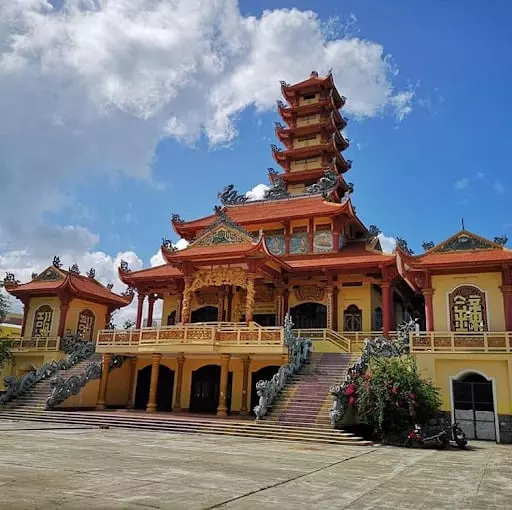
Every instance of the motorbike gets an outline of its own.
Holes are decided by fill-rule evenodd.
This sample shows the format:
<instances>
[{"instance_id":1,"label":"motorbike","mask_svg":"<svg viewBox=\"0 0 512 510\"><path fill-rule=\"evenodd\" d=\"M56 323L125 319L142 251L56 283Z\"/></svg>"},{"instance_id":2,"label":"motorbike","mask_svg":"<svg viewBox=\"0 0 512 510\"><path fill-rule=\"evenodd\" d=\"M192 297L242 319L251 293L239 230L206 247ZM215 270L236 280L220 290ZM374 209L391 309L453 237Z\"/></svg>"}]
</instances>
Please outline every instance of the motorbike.
<instances>
[{"instance_id":1,"label":"motorbike","mask_svg":"<svg viewBox=\"0 0 512 510\"><path fill-rule=\"evenodd\" d=\"M421 446L427 444L432 444L441 449L445 449L451 446L452 442L459 448L464 449L467 445L467 439L465 434L458 424L456 422L433 436L424 436L424 435L420 426L416 424L413 430L410 431L404 445L409 448L416 444Z\"/></svg>"}]
</instances>

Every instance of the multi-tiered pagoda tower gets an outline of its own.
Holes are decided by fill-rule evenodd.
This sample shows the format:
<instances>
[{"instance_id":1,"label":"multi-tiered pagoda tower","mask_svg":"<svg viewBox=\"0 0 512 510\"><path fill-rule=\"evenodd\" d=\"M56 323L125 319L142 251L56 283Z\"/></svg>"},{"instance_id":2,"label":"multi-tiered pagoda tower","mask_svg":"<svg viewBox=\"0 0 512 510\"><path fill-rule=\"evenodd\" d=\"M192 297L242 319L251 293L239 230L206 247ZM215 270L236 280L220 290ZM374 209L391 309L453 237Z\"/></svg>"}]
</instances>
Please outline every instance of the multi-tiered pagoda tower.
<instances>
[{"instance_id":1,"label":"multi-tiered pagoda tower","mask_svg":"<svg viewBox=\"0 0 512 510\"><path fill-rule=\"evenodd\" d=\"M288 104L278 101L278 111L286 126L281 123L276 123L276 136L287 149L283 150L272 144L273 157L284 170L283 179L290 194L295 195L304 193L309 186L313 185L322 177L336 182L336 190L342 195L352 189L345 181L343 176L351 167L351 161L344 158L341 153L349 147L349 142L341 133L347 123L339 111L344 106L346 99L338 93L331 74L321 79L314 70L308 79L292 86L281 81L282 93Z\"/></svg>"}]
</instances>

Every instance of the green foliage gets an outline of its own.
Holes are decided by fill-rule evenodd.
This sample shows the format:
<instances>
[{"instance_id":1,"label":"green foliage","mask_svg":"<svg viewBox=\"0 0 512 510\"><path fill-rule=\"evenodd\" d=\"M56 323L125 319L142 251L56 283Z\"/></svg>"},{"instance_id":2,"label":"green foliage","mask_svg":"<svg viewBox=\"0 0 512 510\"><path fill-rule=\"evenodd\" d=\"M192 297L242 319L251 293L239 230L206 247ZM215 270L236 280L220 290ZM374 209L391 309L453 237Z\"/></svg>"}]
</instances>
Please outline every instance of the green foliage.
<instances>
[{"instance_id":1,"label":"green foliage","mask_svg":"<svg viewBox=\"0 0 512 510\"><path fill-rule=\"evenodd\" d=\"M9 301L7 297L3 294L0 291L0 323L4 322L6 316L9 309Z\"/></svg>"},{"instance_id":2,"label":"green foliage","mask_svg":"<svg viewBox=\"0 0 512 510\"><path fill-rule=\"evenodd\" d=\"M413 423L424 424L436 415L440 408L441 402L438 389L434 387L430 381L422 379L419 375L415 359L411 356L386 358L373 358L368 369L365 374L358 377L353 386L347 389L348 404L355 406L359 420L368 425L373 426L376 432L384 436L392 434L399 434L411 427Z\"/></svg>"}]
</instances>

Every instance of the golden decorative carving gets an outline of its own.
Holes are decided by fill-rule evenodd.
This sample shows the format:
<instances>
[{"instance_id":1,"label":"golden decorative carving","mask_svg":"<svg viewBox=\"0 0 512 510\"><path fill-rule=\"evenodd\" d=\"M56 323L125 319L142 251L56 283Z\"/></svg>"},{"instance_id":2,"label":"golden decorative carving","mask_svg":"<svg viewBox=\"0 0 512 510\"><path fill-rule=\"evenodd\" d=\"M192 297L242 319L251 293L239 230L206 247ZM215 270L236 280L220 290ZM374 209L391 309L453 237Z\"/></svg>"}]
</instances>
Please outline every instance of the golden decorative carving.
<instances>
[{"instance_id":1,"label":"golden decorative carving","mask_svg":"<svg viewBox=\"0 0 512 510\"><path fill-rule=\"evenodd\" d=\"M213 286L232 285L238 286L246 288L247 284L246 271L241 268L218 267L216 268L203 270L199 270L194 276L190 286L190 290L193 291L203 287Z\"/></svg>"},{"instance_id":2,"label":"golden decorative carving","mask_svg":"<svg viewBox=\"0 0 512 510\"><path fill-rule=\"evenodd\" d=\"M255 294L256 292L255 298L258 303L263 302L267 303L270 302L274 301L274 289L270 287L266 286L257 286L256 289Z\"/></svg>"},{"instance_id":3,"label":"golden decorative carving","mask_svg":"<svg viewBox=\"0 0 512 510\"><path fill-rule=\"evenodd\" d=\"M203 306L208 305L212 305L217 306L219 303L219 296L217 292L209 292L205 293L198 293L196 296L196 300L199 305Z\"/></svg>"},{"instance_id":4,"label":"golden decorative carving","mask_svg":"<svg viewBox=\"0 0 512 510\"><path fill-rule=\"evenodd\" d=\"M325 289L320 287L314 286L302 286L294 290L297 301L314 301L323 302L325 294Z\"/></svg>"},{"instance_id":5,"label":"golden decorative carving","mask_svg":"<svg viewBox=\"0 0 512 510\"><path fill-rule=\"evenodd\" d=\"M185 285L183 295L181 313L182 322L189 322L191 305L192 291L192 284L193 282L191 277L184 277Z\"/></svg>"},{"instance_id":6,"label":"golden decorative carving","mask_svg":"<svg viewBox=\"0 0 512 510\"><path fill-rule=\"evenodd\" d=\"M451 330L455 332L479 332L488 331L485 293L476 287L469 285L465 285L457 288L449 295L450 311L450 320Z\"/></svg>"},{"instance_id":7,"label":"golden decorative carving","mask_svg":"<svg viewBox=\"0 0 512 510\"><path fill-rule=\"evenodd\" d=\"M252 275L247 278L246 306L246 321L251 321L253 317L254 306L255 300L255 287L254 276Z\"/></svg>"}]
</instances>

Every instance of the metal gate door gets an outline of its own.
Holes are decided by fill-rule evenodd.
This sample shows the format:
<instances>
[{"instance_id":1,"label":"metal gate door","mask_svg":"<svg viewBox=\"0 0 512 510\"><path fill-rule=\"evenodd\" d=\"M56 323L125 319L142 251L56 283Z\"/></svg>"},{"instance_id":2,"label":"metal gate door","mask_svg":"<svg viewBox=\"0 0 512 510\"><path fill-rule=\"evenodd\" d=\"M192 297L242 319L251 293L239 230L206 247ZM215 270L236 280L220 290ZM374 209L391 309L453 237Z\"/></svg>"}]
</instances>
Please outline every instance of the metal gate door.
<instances>
[{"instance_id":1,"label":"metal gate door","mask_svg":"<svg viewBox=\"0 0 512 510\"><path fill-rule=\"evenodd\" d=\"M454 410L455 421L457 421L468 437L468 439L489 440L496 440L495 414L492 383L479 374L472 373L465 376L461 379L453 382Z\"/></svg>"}]
</instances>

